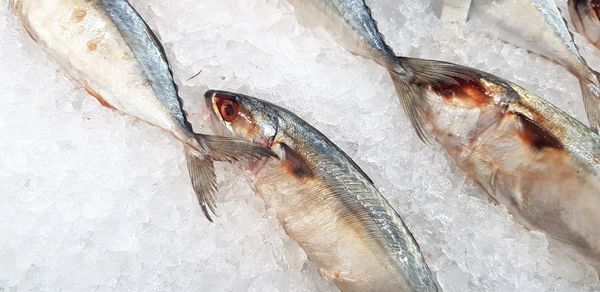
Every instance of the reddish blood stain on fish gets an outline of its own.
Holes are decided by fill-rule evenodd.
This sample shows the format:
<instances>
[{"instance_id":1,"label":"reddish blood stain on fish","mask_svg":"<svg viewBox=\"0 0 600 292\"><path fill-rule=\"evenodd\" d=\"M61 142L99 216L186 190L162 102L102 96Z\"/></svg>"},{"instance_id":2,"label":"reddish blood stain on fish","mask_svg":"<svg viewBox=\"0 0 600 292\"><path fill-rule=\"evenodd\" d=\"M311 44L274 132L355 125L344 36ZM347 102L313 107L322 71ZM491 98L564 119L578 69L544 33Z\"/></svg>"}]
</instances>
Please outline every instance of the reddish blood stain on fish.
<instances>
[{"instance_id":1,"label":"reddish blood stain on fish","mask_svg":"<svg viewBox=\"0 0 600 292\"><path fill-rule=\"evenodd\" d=\"M591 2L591 6L594 11L596 14L596 16L600 17L600 0L592 0Z\"/></svg>"},{"instance_id":2,"label":"reddish blood stain on fish","mask_svg":"<svg viewBox=\"0 0 600 292\"><path fill-rule=\"evenodd\" d=\"M537 124L532 120L525 116L520 114L516 114L522 127L519 133L519 137L524 141L533 147L539 150L545 148L564 149L564 147L560 141L549 132Z\"/></svg>"},{"instance_id":3,"label":"reddish blood stain on fish","mask_svg":"<svg viewBox=\"0 0 600 292\"><path fill-rule=\"evenodd\" d=\"M74 11L73 9L72 18L73 22L77 23L83 21L87 14L87 13L85 10L81 9L75 9Z\"/></svg>"},{"instance_id":4,"label":"reddish blood stain on fish","mask_svg":"<svg viewBox=\"0 0 600 292\"><path fill-rule=\"evenodd\" d=\"M434 90L447 100L458 99L462 102L466 102L468 105L480 107L489 104L493 100L492 97L487 94L485 88L476 80L470 80L456 79L456 83L447 83L435 86Z\"/></svg>"},{"instance_id":5,"label":"reddish blood stain on fish","mask_svg":"<svg viewBox=\"0 0 600 292\"><path fill-rule=\"evenodd\" d=\"M96 91L87 84L84 84L84 88L88 94L89 94L97 99L102 106L112 109L114 109L112 105L111 105Z\"/></svg>"},{"instance_id":6,"label":"reddish blood stain on fish","mask_svg":"<svg viewBox=\"0 0 600 292\"><path fill-rule=\"evenodd\" d=\"M284 167L291 173L297 177L301 178L313 176L313 172L307 163L302 156L284 144L281 144L285 151L285 158Z\"/></svg>"},{"instance_id":7,"label":"reddish blood stain on fish","mask_svg":"<svg viewBox=\"0 0 600 292\"><path fill-rule=\"evenodd\" d=\"M87 46L88 51L93 52L97 50L97 42L99 41L95 40L92 40L88 42L86 46Z\"/></svg>"}]
</instances>

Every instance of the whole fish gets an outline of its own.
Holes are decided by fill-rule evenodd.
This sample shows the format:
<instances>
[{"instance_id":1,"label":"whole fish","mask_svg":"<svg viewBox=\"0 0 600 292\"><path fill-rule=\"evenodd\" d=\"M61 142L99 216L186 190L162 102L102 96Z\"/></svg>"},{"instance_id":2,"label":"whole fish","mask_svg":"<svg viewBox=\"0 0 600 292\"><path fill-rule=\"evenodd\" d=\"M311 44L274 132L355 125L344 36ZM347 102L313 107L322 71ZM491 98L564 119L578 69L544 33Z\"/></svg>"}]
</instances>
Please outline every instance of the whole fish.
<instances>
[{"instance_id":1,"label":"whole fish","mask_svg":"<svg viewBox=\"0 0 600 292\"><path fill-rule=\"evenodd\" d=\"M214 124L234 136L270 147L281 159L270 159L265 163L255 163L253 169L257 175L256 189L269 206L275 209L279 220L283 225L288 235L298 242L307 254L310 260L316 264L324 277L337 285L342 291L439 291L417 243L400 217L376 188L371 180L342 150L316 129L288 110L262 100L239 94L221 91L209 91L205 94Z\"/></svg>"},{"instance_id":2,"label":"whole fish","mask_svg":"<svg viewBox=\"0 0 600 292\"><path fill-rule=\"evenodd\" d=\"M554 0L472 0L469 16L469 21L478 29L492 34L504 41L528 50L561 65L578 78L590 127L597 132L600 125L600 81L598 73L589 67L582 57L575 44L571 33Z\"/></svg>"},{"instance_id":3,"label":"whole fish","mask_svg":"<svg viewBox=\"0 0 600 292\"><path fill-rule=\"evenodd\" d=\"M37 43L67 71L69 75L104 106L111 108L168 131L183 143L192 184L206 217L212 221L208 208L214 212L214 193L216 189L216 181L212 160L233 160L270 155L268 149L242 141L224 137L200 135L195 135L183 112L181 103L164 50L155 35L127 0L11 0L11 4L32 39Z\"/></svg>"},{"instance_id":4,"label":"whole fish","mask_svg":"<svg viewBox=\"0 0 600 292\"><path fill-rule=\"evenodd\" d=\"M600 49L600 1L596 0L569 0L568 3L569 14L571 18L572 23L576 30L578 32L588 39L597 49Z\"/></svg>"},{"instance_id":5,"label":"whole fish","mask_svg":"<svg viewBox=\"0 0 600 292\"><path fill-rule=\"evenodd\" d=\"M600 257L600 170L600 137L592 130L552 105L511 82L477 70L446 62L400 57L396 57L383 40L365 3L361 0L312 0L303 2L292 0L298 8L318 8L327 15L325 22L336 20L341 22L331 33L335 36L354 39L343 39L344 43L353 45L352 50L365 53L388 70L405 111L421 139L428 141L433 138L443 146L465 172L488 193L492 199L507 206L517 221L528 227L543 231L550 236L577 247L597 268Z\"/></svg>"}]
</instances>

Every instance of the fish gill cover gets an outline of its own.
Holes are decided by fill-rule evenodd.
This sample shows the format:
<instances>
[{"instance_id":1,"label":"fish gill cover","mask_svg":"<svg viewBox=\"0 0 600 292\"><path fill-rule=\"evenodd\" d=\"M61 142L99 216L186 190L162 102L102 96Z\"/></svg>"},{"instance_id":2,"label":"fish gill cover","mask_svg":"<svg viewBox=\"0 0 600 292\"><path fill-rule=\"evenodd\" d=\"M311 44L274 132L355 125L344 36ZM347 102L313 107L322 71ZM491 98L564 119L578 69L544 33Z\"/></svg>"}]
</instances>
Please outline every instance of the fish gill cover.
<instances>
[{"instance_id":1,"label":"fish gill cover","mask_svg":"<svg viewBox=\"0 0 600 292\"><path fill-rule=\"evenodd\" d=\"M0 99L4 102L0 114L0 243L0 291L15 287L21 290L186 290L209 291L336 291L334 286L324 281L299 247L292 241L250 187L253 176L239 168L218 165L220 191L218 199L220 216L213 225L205 221L190 187L179 143L159 130L100 107L97 102L67 78L60 68L33 45L6 5L0 5ZM505 209L476 197L484 194L458 170L451 158L437 146L424 146L416 136L402 110L386 72L372 62L352 56L321 30L311 30L299 25L286 1L188 0L131 0L159 35L166 48L190 118L198 132L208 129L202 95L207 88L224 88L261 96L288 108L321 130L344 150L364 169L406 221L445 291L590 291L595 279L591 268L559 251L549 251L547 240L541 233L527 231L510 217ZM440 28L440 23L429 8L430 1L382 0L368 1L388 44L400 55L438 59L463 64L505 77L544 97L580 120L586 119L577 83L560 67L511 46L459 27ZM592 66L600 65L598 58L590 60ZM186 80L202 70L196 78Z\"/></svg>"}]
</instances>

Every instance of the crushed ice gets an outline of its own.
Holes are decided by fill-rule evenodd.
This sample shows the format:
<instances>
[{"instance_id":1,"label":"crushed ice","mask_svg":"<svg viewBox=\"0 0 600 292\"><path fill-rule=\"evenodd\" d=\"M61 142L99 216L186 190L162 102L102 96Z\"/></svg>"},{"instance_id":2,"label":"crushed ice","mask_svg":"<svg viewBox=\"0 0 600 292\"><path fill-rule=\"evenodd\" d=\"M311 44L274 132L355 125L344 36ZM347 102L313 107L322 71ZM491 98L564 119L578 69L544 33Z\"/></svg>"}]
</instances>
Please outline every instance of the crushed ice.
<instances>
[{"instance_id":1,"label":"crushed ice","mask_svg":"<svg viewBox=\"0 0 600 292\"><path fill-rule=\"evenodd\" d=\"M0 121L0 290L86 290L309 291L336 291L335 287L322 280L301 249L289 238L252 190L252 176L236 166L218 165L221 193L218 199L220 217L211 225L203 218L188 181L180 145L160 130L102 108L72 81L31 42L5 4L0 6L0 71L2 107ZM209 131L201 95L208 87L242 92L276 102L296 112L335 141L367 172L409 225L445 291L586 291L598 284L591 269L569 255L553 249L541 233L528 231L513 221L505 208L490 204L438 146L422 146L404 116L386 72L373 63L347 53L323 31L299 27L287 2L275 0L181 0L175 1L137 0L132 2L163 40L196 131ZM509 79L545 97L579 119L585 119L577 83L564 69L516 48L461 27L442 27L431 11L429 1L370 0L369 4L387 41L399 54L445 60L482 69Z\"/></svg>"}]
</instances>

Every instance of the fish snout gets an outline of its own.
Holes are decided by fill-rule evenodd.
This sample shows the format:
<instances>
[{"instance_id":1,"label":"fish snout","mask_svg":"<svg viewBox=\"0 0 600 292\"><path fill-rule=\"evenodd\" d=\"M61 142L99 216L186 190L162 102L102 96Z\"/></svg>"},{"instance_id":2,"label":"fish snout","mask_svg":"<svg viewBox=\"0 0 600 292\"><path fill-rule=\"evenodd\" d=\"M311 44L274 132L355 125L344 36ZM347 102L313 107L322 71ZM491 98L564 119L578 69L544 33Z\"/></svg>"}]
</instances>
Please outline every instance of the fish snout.
<instances>
[{"instance_id":1,"label":"fish snout","mask_svg":"<svg viewBox=\"0 0 600 292\"><path fill-rule=\"evenodd\" d=\"M216 90L207 90L204 95L205 99L206 105L209 106L212 104L213 104L213 98L214 98L216 94Z\"/></svg>"}]
</instances>

